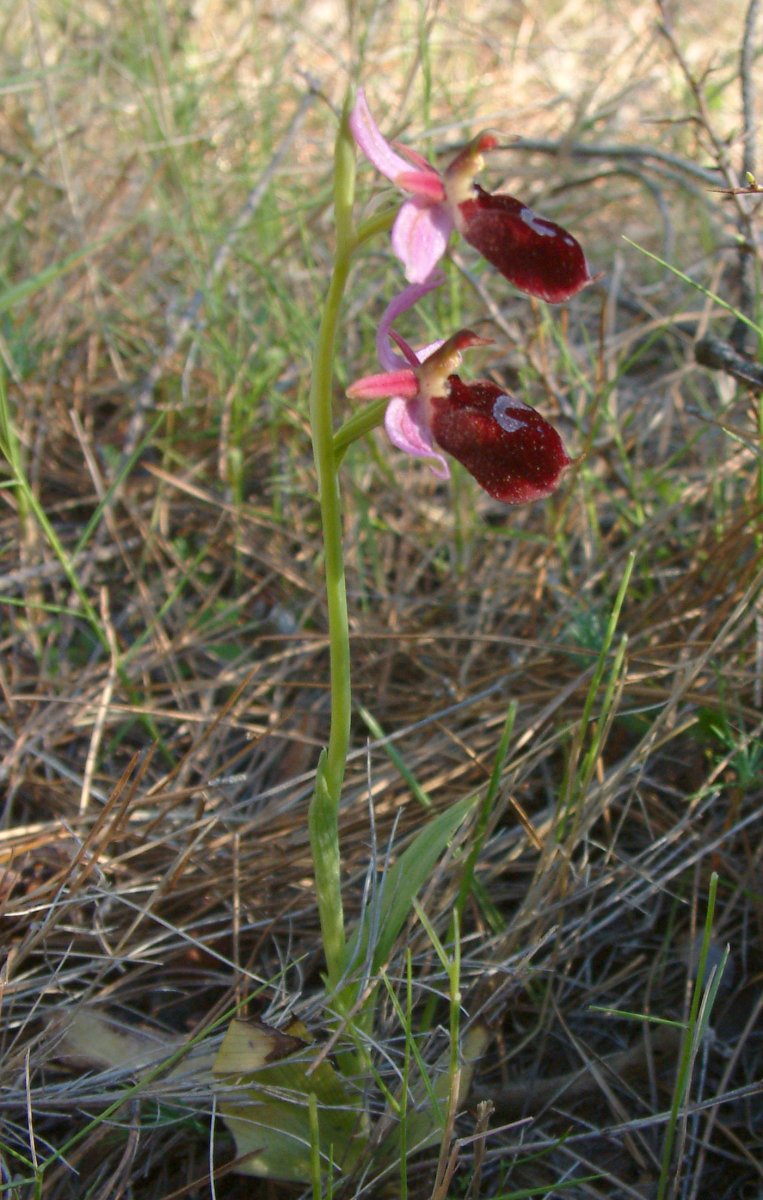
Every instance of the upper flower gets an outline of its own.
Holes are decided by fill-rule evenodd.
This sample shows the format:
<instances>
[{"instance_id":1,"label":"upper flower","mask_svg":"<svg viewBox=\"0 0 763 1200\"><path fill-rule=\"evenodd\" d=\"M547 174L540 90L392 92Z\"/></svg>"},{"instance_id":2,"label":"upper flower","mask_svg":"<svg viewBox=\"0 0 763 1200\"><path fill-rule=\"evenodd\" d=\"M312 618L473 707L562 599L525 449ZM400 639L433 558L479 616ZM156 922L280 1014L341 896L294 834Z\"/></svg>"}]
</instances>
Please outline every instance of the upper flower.
<instances>
[{"instance_id":1,"label":"upper flower","mask_svg":"<svg viewBox=\"0 0 763 1200\"><path fill-rule=\"evenodd\" d=\"M592 279L580 244L560 226L543 218L510 195L488 193L473 181L484 165L484 152L494 148L497 140L490 134L481 134L455 158L442 175L417 153L401 147L404 158L382 135L370 113L363 90L359 89L350 121L351 130L360 149L379 171L412 197L404 202L392 228L393 253L403 262L408 280L414 284L425 281L445 251L450 234L454 228L520 290L549 302L561 302L573 296Z\"/></svg>"},{"instance_id":2,"label":"upper flower","mask_svg":"<svg viewBox=\"0 0 763 1200\"><path fill-rule=\"evenodd\" d=\"M391 442L409 454L435 459L434 471L442 478L450 474L442 450L457 458L491 496L506 503L518 504L550 496L572 462L555 430L536 411L489 380L466 385L454 371L461 361L461 350L487 342L469 330L462 330L443 343L439 342L416 353L391 328L392 320L434 285L433 281L410 287L389 306L380 325L377 341L384 373L357 380L346 392L351 399L390 397L384 423ZM389 338L393 339L403 352L402 359L391 350Z\"/></svg>"}]
</instances>

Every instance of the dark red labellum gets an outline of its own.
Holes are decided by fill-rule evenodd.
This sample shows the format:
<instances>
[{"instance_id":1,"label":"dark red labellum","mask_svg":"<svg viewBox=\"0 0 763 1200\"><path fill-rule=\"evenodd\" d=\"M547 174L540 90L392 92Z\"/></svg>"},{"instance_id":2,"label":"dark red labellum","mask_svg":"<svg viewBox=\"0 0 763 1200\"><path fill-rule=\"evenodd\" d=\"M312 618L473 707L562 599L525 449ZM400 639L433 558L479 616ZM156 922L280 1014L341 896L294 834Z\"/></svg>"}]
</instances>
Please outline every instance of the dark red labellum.
<instances>
[{"instance_id":1,"label":"dark red labellum","mask_svg":"<svg viewBox=\"0 0 763 1200\"><path fill-rule=\"evenodd\" d=\"M520 290L551 303L560 303L574 295L592 279L581 246L567 231L560 226L539 216L509 194L491 194L475 184L475 196L458 204L460 216L459 229L465 239Z\"/></svg>"},{"instance_id":2,"label":"dark red labellum","mask_svg":"<svg viewBox=\"0 0 763 1200\"><path fill-rule=\"evenodd\" d=\"M546 497L554 491L571 461L556 430L535 410L503 392L501 388L489 381L480 381L467 386L456 374L448 377L449 393L444 396L431 398L431 429L436 444L459 461L491 496L504 503L520 504Z\"/></svg>"}]
</instances>

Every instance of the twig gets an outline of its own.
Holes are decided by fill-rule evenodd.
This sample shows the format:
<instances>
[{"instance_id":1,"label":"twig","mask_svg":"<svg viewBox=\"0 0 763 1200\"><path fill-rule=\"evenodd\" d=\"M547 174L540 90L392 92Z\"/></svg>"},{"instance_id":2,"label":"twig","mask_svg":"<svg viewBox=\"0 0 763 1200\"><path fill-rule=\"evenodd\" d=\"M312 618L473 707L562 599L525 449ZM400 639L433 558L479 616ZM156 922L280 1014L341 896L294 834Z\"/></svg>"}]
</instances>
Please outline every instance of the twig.
<instances>
[{"instance_id":1,"label":"twig","mask_svg":"<svg viewBox=\"0 0 763 1200\"><path fill-rule=\"evenodd\" d=\"M763 367L755 364L738 352L732 342L710 336L706 336L696 342L694 349L696 363L707 367L725 372L758 392L763 393Z\"/></svg>"},{"instance_id":2,"label":"twig","mask_svg":"<svg viewBox=\"0 0 763 1200\"><path fill-rule=\"evenodd\" d=\"M80 816L86 813L92 791L93 780L106 722L118 674L119 653L115 633L110 614L108 588L102 587L100 591L100 608L103 625L110 649L110 664L100 699L98 704L89 747L86 759L79 805Z\"/></svg>"},{"instance_id":3,"label":"twig","mask_svg":"<svg viewBox=\"0 0 763 1200\"><path fill-rule=\"evenodd\" d=\"M0 589L5 596L26 586L31 582L41 582L57 581L65 577L65 567L56 559L18 568L0 575ZM119 555L122 549L133 550L145 544L145 540L136 536L124 540L122 547L117 548L112 545L92 548L89 552L78 557L78 563L89 562L101 564L109 563Z\"/></svg>"},{"instance_id":4,"label":"twig","mask_svg":"<svg viewBox=\"0 0 763 1200\"><path fill-rule=\"evenodd\" d=\"M749 317L752 301L752 288L749 283L752 254L760 255L751 214L739 186L739 180L724 142L716 133L709 113L701 80L694 75L681 49L667 13L665 0L656 0L662 21L662 32L668 42L693 97L698 119L710 142L720 171L724 178L728 195L736 209L738 229L742 235L739 257L738 283L740 312ZM754 112L754 98L751 77L754 27L757 15L758 0L750 0L746 16L740 61L740 72L744 121L744 159L752 161L755 125ZM737 320L732 329L729 340L733 350L744 353L749 330L744 322Z\"/></svg>"},{"instance_id":5,"label":"twig","mask_svg":"<svg viewBox=\"0 0 763 1200\"><path fill-rule=\"evenodd\" d=\"M759 8L759 0L750 0L746 15L740 57L740 83L743 126L743 178L748 182L755 179L756 163L755 141L756 137L755 98L753 79L753 67L755 55L755 31ZM752 312L754 300L754 288L752 276L752 239L748 239L739 246L739 266L740 310L748 315ZM749 334L743 323L737 320L730 335L730 341L737 350L744 351Z\"/></svg>"},{"instance_id":6,"label":"twig","mask_svg":"<svg viewBox=\"0 0 763 1200\"><path fill-rule=\"evenodd\" d=\"M520 138L501 147L502 150L514 152L536 152L560 157L624 159L642 162L650 160L668 165L678 171L710 185L717 186L719 170L701 167L680 156L650 145L638 144L623 145L619 143L583 143L560 140Z\"/></svg>"},{"instance_id":7,"label":"twig","mask_svg":"<svg viewBox=\"0 0 763 1200\"><path fill-rule=\"evenodd\" d=\"M745 177L756 177L756 144L755 97L753 79L753 68L755 56L754 34L759 13L759 0L750 0L746 14L743 38L740 56L740 79L743 125L743 173Z\"/></svg>"},{"instance_id":8,"label":"twig","mask_svg":"<svg viewBox=\"0 0 763 1200\"><path fill-rule=\"evenodd\" d=\"M482 1169L484 1161L486 1148L486 1137L488 1132L490 1119L494 1110L492 1103L488 1101L480 1101L477 1106L474 1139L474 1152L471 1182L468 1189L466 1200L478 1200L480 1189Z\"/></svg>"},{"instance_id":9,"label":"twig","mask_svg":"<svg viewBox=\"0 0 763 1200\"><path fill-rule=\"evenodd\" d=\"M666 10L665 0L657 0L657 4L662 20L661 30L670 47L693 97L698 119L710 142L718 165L718 170L722 175L729 189L735 189L737 185L737 175L730 160L726 146L716 134L710 116L701 82L693 73L681 49ZM740 218L747 216L738 196L734 196Z\"/></svg>"}]
</instances>

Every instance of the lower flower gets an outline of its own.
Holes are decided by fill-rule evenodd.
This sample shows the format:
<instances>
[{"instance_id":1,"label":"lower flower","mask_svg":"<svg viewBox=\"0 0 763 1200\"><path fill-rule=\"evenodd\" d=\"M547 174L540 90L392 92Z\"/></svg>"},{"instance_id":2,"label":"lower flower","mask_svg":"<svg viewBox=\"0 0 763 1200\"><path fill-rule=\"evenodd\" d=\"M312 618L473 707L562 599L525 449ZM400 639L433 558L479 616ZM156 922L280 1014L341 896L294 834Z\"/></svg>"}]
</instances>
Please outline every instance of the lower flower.
<instances>
[{"instance_id":1,"label":"lower flower","mask_svg":"<svg viewBox=\"0 0 763 1200\"><path fill-rule=\"evenodd\" d=\"M443 451L459 461L492 497L507 504L520 504L547 497L555 490L572 462L557 431L535 410L487 379L467 384L454 372L461 360L461 350L486 342L467 329L417 355L404 340L390 330L386 314L379 331L392 337L404 354L405 362L388 352L379 355L389 371L357 380L346 392L351 399L368 400L390 396L385 418L385 427L392 443L409 454L434 460L433 469L441 478L450 475ZM407 305L397 300L394 311L401 312Z\"/></svg>"}]
</instances>

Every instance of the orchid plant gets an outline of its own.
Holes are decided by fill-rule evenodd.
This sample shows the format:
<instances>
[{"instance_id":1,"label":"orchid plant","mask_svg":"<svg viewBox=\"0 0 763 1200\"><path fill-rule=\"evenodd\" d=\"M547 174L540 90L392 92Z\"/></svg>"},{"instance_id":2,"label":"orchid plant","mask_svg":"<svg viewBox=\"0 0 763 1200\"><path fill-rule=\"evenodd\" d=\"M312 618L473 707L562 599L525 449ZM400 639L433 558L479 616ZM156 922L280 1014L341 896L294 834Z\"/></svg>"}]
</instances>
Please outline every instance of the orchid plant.
<instances>
[{"instance_id":1,"label":"orchid plant","mask_svg":"<svg viewBox=\"0 0 763 1200\"><path fill-rule=\"evenodd\" d=\"M431 458L434 474L448 479L450 469L441 449L462 463L487 493L499 501L516 505L551 495L571 461L557 432L537 411L488 380L466 385L455 372L464 349L490 343L467 329L416 353L390 326L393 319L441 281L435 274L427 283L409 286L387 307L377 334L378 358L387 371L355 381L346 393L353 401L390 397L385 414L385 428L392 444L413 456ZM404 356L401 360L391 350L388 339L395 341Z\"/></svg>"},{"instance_id":2,"label":"orchid plant","mask_svg":"<svg viewBox=\"0 0 763 1200\"><path fill-rule=\"evenodd\" d=\"M430 870L474 802L470 797L435 817L386 873L373 913L366 913L348 939L343 918L338 814L350 739L351 702L350 645L343 554L339 466L349 444L383 423L391 443L402 452L426 459L437 477L449 477L448 455L459 461L493 499L512 505L549 497L572 462L557 432L539 413L492 381L465 382L457 372L464 352L487 341L466 328L415 351L395 327L399 319L445 279L439 263L455 230L521 291L551 303L567 300L593 280L580 245L570 234L509 195L488 193L474 181L496 139L483 133L460 152L442 174L419 154L386 141L373 119L361 89L353 105L348 95L340 119L334 158L335 257L314 355L310 399L311 426L323 534L329 632L331 705L329 739L319 761L308 819L330 1007L357 1047L344 1065L363 1068L373 1011L362 982L377 978ZM347 1126L330 1126L322 1107L309 1129L306 1105L285 1098L278 1102L254 1081L246 1099L221 1107L252 1173L310 1180L310 1161L295 1156L295 1129L302 1152L317 1139L331 1142L334 1163L347 1167L366 1144L368 1121L353 1116L352 1100L325 1062L326 1112L349 1112ZM392 226L392 250L403 266L407 283L386 307L377 331L377 352L382 372L357 379L346 392L350 400L366 402L335 432L332 402L334 357L343 295L355 255L372 235ZM385 177L408 195L392 223L386 214L357 226L353 214L356 152L358 147ZM215 1070L241 1075L241 1037L247 1046L252 1034L231 1024ZM316 1075L305 1069L287 1079L315 1103L322 1090ZM267 1044L259 1056L259 1069L277 1053ZM431 1117L422 1111L422 1137ZM249 1107L257 1109L254 1135Z\"/></svg>"},{"instance_id":3,"label":"orchid plant","mask_svg":"<svg viewBox=\"0 0 763 1200\"><path fill-rule=\"evenodd\" d=\"M542 217L511 195L486 192L475 180L496 140L491 134L480 134L441 172L415 151L389 143L375 123L361 88L352 106L346 101L335 147L336 254L313 365L311 419L324 537L331 665L331 725L328 746L321 756L309 821L329 989L341 1011L356 998L352 988L347 992L348 955L341 901L338 811L349 741L351 707L349 637L343 563L338 466L349 443L383 422L392 445L411 455L426 458L437 477L448 478L447 455L459 460L491 497L510 505L546 498L554 491L572 461L556 431L539 413L488 379L467 383L456 373L463 351L486 342L470 330L461 330L415 352L393 324L445 278L437 267L455 230L519 290L550 303L564 302L593 281L579 242L562 227ZM377 353L384 372L357 379L347 391L350 400L370 402L335 433L332 410L333 360L341 301L353 256L372 234L390 223L376 220L356 227L353 216L356 146L385 177L407 194L392 224L391 245L409 283L387 306L377 331Z\"/></svg>"}]
</instances>

